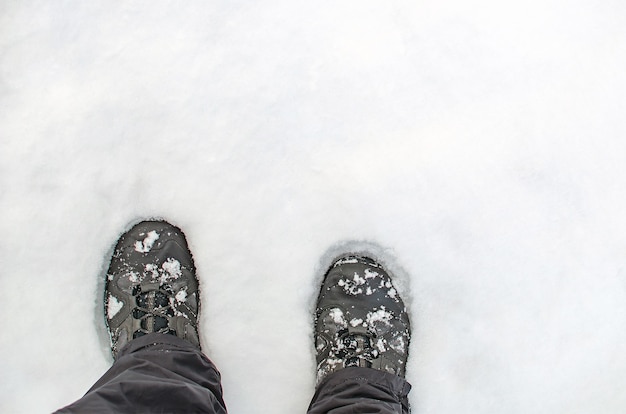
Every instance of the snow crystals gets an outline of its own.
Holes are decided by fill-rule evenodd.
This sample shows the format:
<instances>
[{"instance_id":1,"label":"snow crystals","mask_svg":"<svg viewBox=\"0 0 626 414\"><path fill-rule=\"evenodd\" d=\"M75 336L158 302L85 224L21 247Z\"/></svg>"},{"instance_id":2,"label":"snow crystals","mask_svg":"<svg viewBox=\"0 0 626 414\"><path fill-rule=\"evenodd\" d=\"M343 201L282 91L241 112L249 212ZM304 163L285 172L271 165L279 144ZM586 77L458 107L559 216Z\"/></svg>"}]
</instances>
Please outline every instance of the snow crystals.
<instances>
[{"instance_id":1,"label":"snow crystals","mask_svg":"<svg viewBox=\"0 0 626 414\"><path fill-rule=\"evenodd\" d=\"M182 276L181 266L179 261L173 258L168 258L166 262L163 263L161 267L164 270L161 273L160 280L161 284L169 283L171 280L175 280Z\"/></svg>"},{"instance_id":2,"label":"snow crystals","mask_svg":"<svg viewBox=\"0 0 626 414\"><path fill-rule=\"evenodd\" d=\"M136 241L134 245L135 251L142 253L146 253L150 251L155 243L159 238L159 234L155 230L150 231L142 241ZM139 235L143 235L143 233Z\"/></svg>"},{"instance_id":3,"label":"snow crystals","mask_svg":"<svg viewBox=\"0 0 626 414\"><path fill-rule=\"evenodd\" d=\"M181 303L186 302L187 298L187 287L183 287L180 291L176 293L175 297L174 297L177 303Z\"/></svg>"},{"instance_id":4,"label":"snow crystals","mask_svg":"<svg viewBox=\"0 0 626 414\"><path fill-rule=\"evenodd\" d=\"M338 308L332 308L329 312L329 316L333 322L334 323L339 327L342 328L346 328L347 326L347 321L342 310Z\"/></svg>"},{"instance_id":5,"label":"snow crystals","mask_svg":"<svg viewBox=\"0 0 626 414\"><path fill-rule=\"evenodd\" d=\"M350 321L350 325L353 327L360 326L358 325L363 325L364 320L359 318L355 318Z\"/></svg>"},{"instance_id":6,"label":"snow crystals","mask_svg":"<svg viewBox=\"0 0 626 414\"><path fill-rule=\"evenodd\" d=\"M381 308L372 312L368 312L366 317L366 321L369 326L375 326L382 323L387 326L391 326L391 321L393 318L393 314L386 310L384 306L381 306Z\"/></svg>"},{"instance_id":7,"label":"snow crystals","mask_svg":"<svg viewBox=\"0 0 626 414\"><path fill-rule=\"evenodd\" d=\"M130 282L135 283L139 283L141 279L139 273L132 271L130 271L127 275L128 278Z\"/></svg>"},{"instance_id":8,"label":"snow crystals","mask_svg":"<svg viewBox=\"0 0 626 414\"><path fill-rule=\"evenodd\" d=\"M180 262L173 258L169 258L164 262L162 263L161 267L154 263L149 263L144 266L144 270L141 274L134 271L129 271L126 275L129 281L135 284L141 283L146 278L148 278L154 282L158 282L162 285L166 284L181 277L182 275L182 268Z\"/></svg>"},{"instance_id":9,"label":"snow crystals","mask_svg":"<svg viewBox=\"0 0 626 414\"><path fill-rule=\"evenodd\" d=\"M347 294L354 296L358 295L363 293L363 289L362 286L366 283L366 279L355 272L352 279L340 279L337 284L342 287Z\"/></svg>"},{"instance_id":10,"label":"snow crystals","mask_svg":"<svg viewBox=\"0 0 626 414\"><path fill-rule=\"evenodd\" d=\"M157 265L153 263L149 263L145 265L145 269L144 276L145 277L149 276L152 280L155 280L159 278L159 269Z\"/></svg>"},{"instance_id":11,"label":"snow crystals","mask_svg":"<svg viewBox=\"0 0 626 414\"><path fill-rule=\"evenodd\" d=\"M354 274L351 278L349 277L343 278L338 281L338 285L343 288L346 294L353 296L364 294L367 296L371 296L379 290L386 290L385 296L392 299L396 302L400 301L397 291L390 280L379 273L371 270L372 269L366 269L362 275L356 272ZM370 283L371 279L380 279L378 282Z\"/></svg>"},{"instance_id":12,"label":"snow crystals","mask_svg":"<svg viewBox=\"0 0 626 414\"><path fill-rule=\"evenodd\" d=\"M110 294L108 295L107 306L107 316L109 320L113 319L119 312L122 308L124 303L114 296Z\"/></svg>"},{"instance_id":13,"label":"snow crystals","mask_svg":"<svg viewBox=\"0 0 626 414\"><path fill-rule=\"evenodd\" d=\"M364 278L367 279L372 279L380 276L381 275L377 272L373 271L372 270L368 268L369 269L365 269L364 274Z\"/></svg>"},{"instance_id":14,"label":"snow crystals","mask_svg":"<svg viewBox=\"0 0 626 414\"><path fill-rule=\"evenodd\" d=\"M355 257L345 257L347 258L343 258L336 261L333 267L337 267L344 264L353 264L358 263L358 259Z\"/></svg>"}]
</instances>

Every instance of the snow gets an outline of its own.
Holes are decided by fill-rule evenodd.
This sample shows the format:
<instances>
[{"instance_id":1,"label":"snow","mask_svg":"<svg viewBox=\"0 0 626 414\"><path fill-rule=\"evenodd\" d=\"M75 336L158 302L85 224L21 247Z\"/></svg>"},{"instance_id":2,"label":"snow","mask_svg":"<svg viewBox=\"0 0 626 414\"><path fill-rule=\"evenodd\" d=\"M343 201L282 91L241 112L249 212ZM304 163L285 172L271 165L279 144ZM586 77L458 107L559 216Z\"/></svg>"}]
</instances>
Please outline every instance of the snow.
<instances>
[{"instance_id":1,"label":"snow","mask_svg":"<svg viewBox=\"0 0 626 414\"><path fill-rule=\"evenodd\" d=\"M389 311L386 311L384 306L380 307L382 308L374 312L368 312L367 317L367 325L372 326L377 324L381 322L386 325L389 325L392 315Z\"/></svg>"},{"instance_id":2,"label":"snow","mask_svg":"<svg viewBox=\"0 0 626 414\"><path fill-rule=\"evenodd\" d=\"M174 297L177 303L182 303L186 302L187 298L187 292L186 288L183 288L175 294L175 297Z\"/></svg>"},{"instance_id":3,"label":"snow","mask_svg":"<svg viewBox=\"0 0 626 414\"><path fill-rule=\"evenodd\" d=\"M141 278L149 276L151 280L156 282L158 280L160 281L163 276L160 274L165 272L159 272L159 268L157 264L151 263L149 263L145 265L145 271Z\"/></svg>"},{"instance_id":4,"label":"snow","mask_svg":"<svg viewBox=\"0 0 626 414\"><path fill-rule=\"evenodd\" d=\"M395 299L397 298L397 291L393 287L387 291L387 296L392 298Z\"/></svg>"},{"instance_id":5,"label":"snow","mask_svg":"<svg viewBox=\"0 0 626 414\"><path fill-rule=\"evenodd\" d=\"M355 318L350 321L350 325L353 327L355 327L363 324L364 321L362 319L358 318Z\"/></svg>"},{"instance_id":6,"label":"snow","mask_svg":"<svg viewBox=\"0 0 626 414\"><path fill-rule=\"evenodd\" d=\"M364 276L365 279L371 279L375 278L379 276L379 273L375 272L368 268L369 269L365 269Z\"/></svg>"},{"instance_id":7,"label":"snow","mask_svg":"<svg viewBox=\"0 0 626 414\"><path fill-rule=\"evenodd\" d=\"M143 275L139 275L139 273L134 271L129 271L128 274L128 278L130 282L134 283L138 283L143 279ZM113 275L109 275L111 281L113 279Z\"/></svg>"},{"instance_id":8,"label":"snow","mask_svg":"<svg viewBox=\"0 0 626 414\"><path fill-rule=\"evenodd\" d=\"M107 315L108 319L112 319L122 308L123 307L123 303L114 296L109 294L108 296L107 305Z\"/></svg>"},{"instance_id":9,"label":"snow","mask_svg":"<svg viewBox=\"0 0 626 414\"><path fill-rule=\"evenodd\" d=\"M159 234L155 231L150 231L146 236L144 240L140 241L136 241L134 246L136 251L144 253L149 252L152 248L155 242L159 238Z\"/></svg>"},{"instance_id":10,"label":"snow","mask_svg":"<svg viewBox=\"0 0 626 414\"><path fill-rule=\"evenodd\" d=\"M182 275L181 266L179 261L173 258L168 258L161 266L163 270L159 279L161 285L165 284L177 279Z\"/></svg>"},{"instance_id":11,"label":"snow","mask_svg":"<svg viewBox=\"0 0 626 414\"><path fill-rule=\"evenodd\" d=\"M347 322L345 318L344 314L342 310L338 308L333 308L329 310L329 316L335 324L339 326L340 327L347 327Z\"/></svg>"},{"instance_id":12,"label":"snow","mask_svg":"<svg viewBox=\"0 0 626 414\"><path fill-rule=\"evenodd\" d=\"M414 413L622 413L626 411L626 162L626 75L626 3L611 0L425 1L253 2L131 2L26 0L0 2L0 312L2 316L0 371L7 380L0 389L0 413L49 412L80 397L112 363L104 326L104 283L109 258L117 238L134 223L146 217L166 218L183 229L193 252L201 285L200 337L205 352L221 369L227 405L233 414L304 412L315 389L315 369L311 306L328 259L350 246L377 246L398 275L397 292L407 303L414 331L407 370Z\"/></svg>"}]
</instances>

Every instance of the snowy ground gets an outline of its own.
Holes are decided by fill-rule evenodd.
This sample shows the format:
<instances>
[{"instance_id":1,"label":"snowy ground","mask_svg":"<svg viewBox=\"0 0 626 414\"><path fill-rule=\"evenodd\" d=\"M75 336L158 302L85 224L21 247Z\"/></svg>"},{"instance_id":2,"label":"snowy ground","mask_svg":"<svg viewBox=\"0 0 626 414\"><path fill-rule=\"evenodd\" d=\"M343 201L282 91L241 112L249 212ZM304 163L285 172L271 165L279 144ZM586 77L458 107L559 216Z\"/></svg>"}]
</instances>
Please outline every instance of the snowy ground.
<instances>
[{"instance_id":1,"label":"snowy ground","mask_svg":"<svg viewBox=\"0 0 626 414\"><path fill-rule=\"evenodd\" d=\"M617 0L441 1L185 1L4 1L0 3L0 261L0 412L7 413L49 412L80 397L112 362L103 339L101 276L113 244L128 225L143 217L163 216L184 229L194 252L202 287L202 339L205 351L221 368L227 403L232 414L304 412L314 390L314 367L310 307L325 260L346 240L369 241L384 246L410 280L402 294L410 301L414 331L407 377L414 387L410 397L415 413L622 413L626 411L626 75L626 3Z\"/></svg>"}]
</instances>

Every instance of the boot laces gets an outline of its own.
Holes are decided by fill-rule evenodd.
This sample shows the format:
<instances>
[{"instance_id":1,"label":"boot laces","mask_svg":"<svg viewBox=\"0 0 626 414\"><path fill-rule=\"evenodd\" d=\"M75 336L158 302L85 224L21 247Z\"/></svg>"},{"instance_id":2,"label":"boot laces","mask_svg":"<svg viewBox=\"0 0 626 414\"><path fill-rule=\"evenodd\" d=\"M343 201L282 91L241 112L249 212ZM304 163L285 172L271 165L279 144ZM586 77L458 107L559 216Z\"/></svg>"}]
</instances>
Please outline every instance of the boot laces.
<instances>
[{"instance_id":1,"label":"boot laces","mask_svg":"<svg viewBox=\"0 0 626 414\"><path fill-rule=\"evenodd\" d=\"M134 339L149 333L162 333L176 335L176 331L169 328L169 320L174 314L170 300L171 294L166 287L162 287L157 290L150 290L142 291L141 286L136 286L133 291L133 295L135 298L136 306L132 312L132 317L140 321L140 328L132 334Z\"/></svg>"},{"instance_id":2,"label":"boot laces","mask_svg":"<svg viewBox=\"0 0 626 414\"><path fill-rule=\"evenodd\" d=\"M371 367L372 361L380 356L379 351L372 345L373 339L370 335L359 333L351 333L347 330L346 330L339 334L339 338L337 343L338 347L337 356L344 359L346 367Z\"/></svg>"}]
</instances>

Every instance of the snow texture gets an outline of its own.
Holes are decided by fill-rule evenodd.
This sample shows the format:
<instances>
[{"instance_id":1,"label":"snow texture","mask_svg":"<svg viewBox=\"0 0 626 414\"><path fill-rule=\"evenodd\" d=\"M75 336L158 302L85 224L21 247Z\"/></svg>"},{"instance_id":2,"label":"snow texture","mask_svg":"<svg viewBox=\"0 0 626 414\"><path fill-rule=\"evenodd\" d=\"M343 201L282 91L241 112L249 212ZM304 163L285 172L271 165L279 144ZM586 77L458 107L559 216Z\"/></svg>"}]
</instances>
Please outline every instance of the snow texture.
<instances>
[{"instance_id":1,"label":"snow texture","mask_svg":"<svg viewBox=\"0 0 626 414\"><path fill-rule=\"evenodd\" d=\"M201 285L202 304L200 330L203 349L221 370L227 404L232 414L304 412L314 391L315 367L311 308L325 267L344 247L375 246L399 270L396 288L410 310L413 331L406 377L414 387L410 397L414 413L473 413L619 414L626 412L626 130L626 2L612 0L442 1L219 1L153 2L7 0L0 3L0 306L2 316L0 413L50 412L80 397L112 363L104 328L104 278L114 243L131 224L148 217L164 217L183 229L193 252Z\"/></svg>"},{"instance_id":2,"label":"snow texture","mask_svg":"<svg viewBox=\"0 0 626 414\"><path fill-rule=\"evenodd\" d=\"M155 231L150 231L146 236L144 240L135 242L135 250L138 252L145 253L149 252L152 248L155 242L159 238L159 234Z\"/></svg>"},{"instance_id":3,"label":"snow texture","mask_svg":"<svg viewBox=\"0 0 626 414\"><path fill-rule=\"evenodd\" d=\"M115 315L119 313L123 306L123 302L122 302L117 298L109 293L106 307L107 315L108 319L112 319Z\"/></svg>"}]
</instances>

